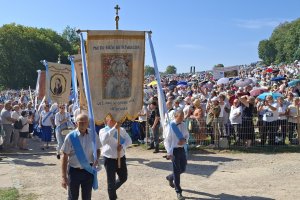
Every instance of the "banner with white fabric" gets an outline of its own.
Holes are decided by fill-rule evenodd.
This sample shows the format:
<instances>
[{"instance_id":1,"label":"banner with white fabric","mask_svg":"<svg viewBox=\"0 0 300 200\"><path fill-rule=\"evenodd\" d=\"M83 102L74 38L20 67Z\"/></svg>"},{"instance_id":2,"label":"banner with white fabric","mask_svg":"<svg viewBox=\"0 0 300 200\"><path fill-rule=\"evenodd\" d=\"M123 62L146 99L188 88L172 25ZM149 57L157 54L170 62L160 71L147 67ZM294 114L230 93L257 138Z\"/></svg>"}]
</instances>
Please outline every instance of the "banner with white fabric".
<instances>
[{"instance_id":1,"label":"banner with white fabric","mask_svg":"<svg viewBox=\"0 0 300 200\"><path fill-rule=\"evenodd\" d=\"M237 77L239 74L240 66L233 66L231 67L214 67L213 70L213 77L215 80L219 80L218 79L226 77L227 78L233 77Z\"/></svg>"},{"instance_id":2,"label":"banner with white fabric","mask_svg":"<svg viewBox=\"0 0 300 200\"><path fill-rule=\"evenodd\" d=\"M49 95L52 102L61 103L68 103L69 101L70 92L71 84L71 67L72 66L63 64L48 62L48 68L49 80L48 78L49 83L47 85L49 88Z\"/></svg>"},{"instance_id":3,"label":"banner with white fabric","mask_svg":"<svg viewBox=\"0 0 300 200\"><path fill-rule=\"evenodd\" d=\"M138 113L141 109L143 104L143 92L144 70L145 44L145 32L139 31L122 31L118 30L114 31L88 31L87 42L87 62L91 94L95 120L102 123L109 113L116 121L123 121L125 118L132 119L136 118Z\"/></svg>"},{"instance_id":4,"label":"banner with white fabric","mask_svg":"<svg viewBox=\"0 0 300 200\"><path fill-rule=\"evenodd\" d=\"M87 103L85 94L84 89L83 79L82 62L81 54L76 54L78 55L74 55L74 60L76 75L79 87L79 93L80 107L84 109L85 110L87 110Z\"/></svg>"}]
</instances>

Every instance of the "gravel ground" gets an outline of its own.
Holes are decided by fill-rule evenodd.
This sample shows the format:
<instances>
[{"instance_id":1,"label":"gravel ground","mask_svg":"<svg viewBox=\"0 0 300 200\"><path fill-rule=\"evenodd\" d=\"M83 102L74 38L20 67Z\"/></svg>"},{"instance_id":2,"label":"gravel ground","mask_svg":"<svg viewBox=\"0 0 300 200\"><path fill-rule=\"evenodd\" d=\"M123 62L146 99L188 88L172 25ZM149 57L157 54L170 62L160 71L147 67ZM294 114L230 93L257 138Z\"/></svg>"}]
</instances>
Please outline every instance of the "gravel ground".
<instances>
[{"instance_id":1,"label":"gravel ground","mask_svg":"<svg viewBox=\"0 0 300 200\"><path fill-rule=\"evenodd\" d=\"M250 200L259 199L263 200L274 199L299 199L300 171L300 164L299 153L265 154L225 153L194 153L189 155L187 170L181 177L181 185L183 189L183 196L187 199L252 199ZM61 169L60 161L56 159L54 147L44 153L39 150L37 141L32 141L30 146L34 147L32 151L23 154L17 153L7 154L7 160L11 161L12 178L19 190L23 200L27 199L52 200L67 199L67 192L61 186ZM171 162L163 158L163 153L155 154L140 147L133 147L127 150L127 160L129 177L127 181L117 192L118 196L120 200L169 200L176 199L176 194L174 189L170 188L165 178L172 170ZM93 192L93 199L108 199L105 171L103 167L98 176L100 189Z\"/></svg>"}]
</instances>

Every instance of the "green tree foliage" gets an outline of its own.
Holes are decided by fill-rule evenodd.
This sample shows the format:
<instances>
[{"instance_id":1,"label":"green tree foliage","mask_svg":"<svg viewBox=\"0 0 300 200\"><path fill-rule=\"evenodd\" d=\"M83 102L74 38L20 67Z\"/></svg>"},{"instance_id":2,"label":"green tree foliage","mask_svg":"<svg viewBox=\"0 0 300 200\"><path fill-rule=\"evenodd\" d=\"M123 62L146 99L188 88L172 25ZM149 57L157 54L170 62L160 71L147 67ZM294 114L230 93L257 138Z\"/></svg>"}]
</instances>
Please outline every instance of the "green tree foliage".
<instances>
[{"instance_id":1,"label":"green tree foliage","mask_svg":"<svg viewBox=\"0 0 300 200\"><path fill-rule=\"evenodd\" d=\"M270 65L270 64L275 62L275 60L277 52L275 48L275 46L273 42L268 40L264 40L260 41L258 49L259 58L261 58L264 62L265 64Z\"/></svg>"},{"instance_id":2,"label":"green tree foliage","mask_svg":"<svg viewBox=\"0 0 300 200\"><path fill-rule=\"evenodd\" d=\"M297 59L299 60L300 52L300 19L291 22L290 23L286 22L282 24L275 28L271 36L268 40L264 40L260 41L258 48L259 57L264 61L264 63L268 65L272 63L278 64L284 62L292 62Z\"/></svg>"},{"instance_id":3,"label":"green tree foliage","mask_svg":"<svg viewBox=\"0 0 300 200\"><path fill-rule=\"evenodd\" d=\"M73 51L72 47L69 42L57 33L50 29L27 27L21 25L11 24L1 26L0 29L0 85L7 88L18 89L28 87L35 88L37 76L37 69L45 69L39 61L45 59L50 62L57 62L58 56L60 54L62 63L69 64L68 55L78 53Z\"/></svg>"},{"instance_id":4,"label":"green tree foliage","mask_svg":"<svg viewBox=\"0 0 300 200\"><path fill-rule=\"evenodd\" d=\"M68 26L63 30L62 37L65 39L71 44L72 48L73 51L78 52L78 51L80 48L80 38L76 31L76 28L72 28L69 26Z\"/></svg>"},{"instance_id":5,"label":"green tree foliage","mask_svg":"<svg viewBox=\"0 0 300 200\"><path fill-rule=\"evenodd\" d=\"M165 73L166 74L176 74L177 70L177 69L174 65L171 65L167 66Z\"/></svg>"},{"instance_id":6,"label":"green tree foliage","mask_svg":"<svg viewBox=\"0 0 300 200\"><path fill-rule=\"evenodd\" d=\"M148 65L146 65L144 69L145 76L146 75L154 75L155 73L154 67L152 67Z\"/></svg>"},{"instance_id":7,"label":"green tree foliage","mask_svg":"<svg viewBox=\"0 0 300 200\"><path fill-rule=\"evenodd\" d=\"M224 67L224 65L222 64L217 64L213 67Z\"/></svg>"}]
</instances>

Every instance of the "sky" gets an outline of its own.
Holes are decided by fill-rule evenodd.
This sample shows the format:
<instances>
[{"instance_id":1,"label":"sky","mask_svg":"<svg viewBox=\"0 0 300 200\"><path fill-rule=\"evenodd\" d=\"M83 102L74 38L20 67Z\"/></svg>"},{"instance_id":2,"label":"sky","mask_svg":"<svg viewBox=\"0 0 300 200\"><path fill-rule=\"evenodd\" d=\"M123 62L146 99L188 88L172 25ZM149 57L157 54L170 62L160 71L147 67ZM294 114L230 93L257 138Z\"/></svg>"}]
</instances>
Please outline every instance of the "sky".
<instances>
[{"instance_id":1,"label":"sky","mask_svg":"<svg viewBox=\"0 0 300 200\"><path fill-rule=\"evenodd\" d=\"M174 65L179 73L189 72L191 66L195 66L197 71L211 70L213 66L220 63L228 66L248 64L258 61L258 47L259 41L270 37L275 27L284 22L290 22L300 17L300 0L187 0L183 1L177 0L153 0L149 1L137 0L67 0L0 0L0 26L12 23L41 28L50 28L61 34L67 25L84 30L115 30L115 24L115 5L119 5L121 9L119 13L119 30L125 30L152 31L152 40L155 50L159 71L164 71L168 65ZM146 39L145 65L153 65L148 39Z\"/></svg>"}]
</instances>

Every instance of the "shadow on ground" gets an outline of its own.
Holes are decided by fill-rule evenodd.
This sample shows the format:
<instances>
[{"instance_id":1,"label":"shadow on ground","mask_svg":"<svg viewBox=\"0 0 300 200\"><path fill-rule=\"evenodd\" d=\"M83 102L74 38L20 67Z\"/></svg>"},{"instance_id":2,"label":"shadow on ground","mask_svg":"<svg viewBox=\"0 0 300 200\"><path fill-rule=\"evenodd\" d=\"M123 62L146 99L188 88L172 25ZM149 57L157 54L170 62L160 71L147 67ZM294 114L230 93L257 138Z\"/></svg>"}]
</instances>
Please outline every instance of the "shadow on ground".
<instances>
[{"instance_id":1,"label":"shadow on ground","mask_svg":"<svg viewBox=\"0 0 300 200\"><path fill-rule=\"evenodd\" d=\"M202 200L206 199L217 200L274 200L271 198L255 196L239 196L228 194L222 193L217 195L198 191L185 189L184 191L183 189L183 196L184 196L186 200L193 199ZM195 194L200 196L198 197L189 197L189 193Z\"/></svg>"}]
</instances>

